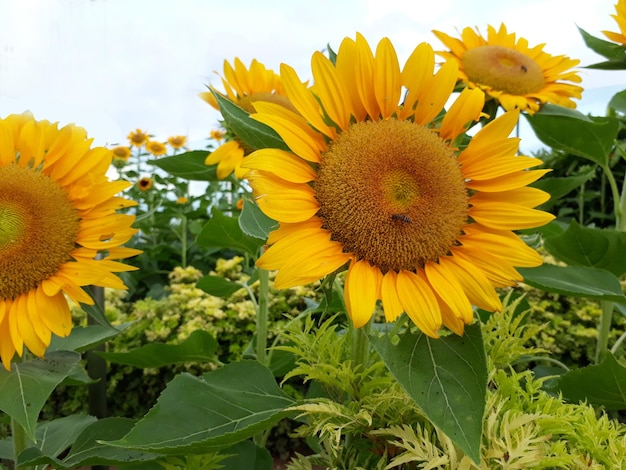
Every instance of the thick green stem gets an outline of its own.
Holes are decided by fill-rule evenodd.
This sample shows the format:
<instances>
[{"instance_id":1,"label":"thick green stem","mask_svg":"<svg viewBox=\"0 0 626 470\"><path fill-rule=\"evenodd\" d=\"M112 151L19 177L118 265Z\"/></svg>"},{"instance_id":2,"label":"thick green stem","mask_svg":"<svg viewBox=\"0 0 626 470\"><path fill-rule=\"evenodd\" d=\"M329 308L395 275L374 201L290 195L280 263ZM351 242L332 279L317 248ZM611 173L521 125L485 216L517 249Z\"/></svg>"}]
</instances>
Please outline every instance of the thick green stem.
<instances>
[{"instance_id":1,"label":"thick green stem","mask_svg":"<svg viewBox=\"0 0 626 470\"><path fill-rule=\"evenodd\" d=\"M611 170L610 166L607 165L602 167L610 186L614 203L614 213L616 226L616 230L621 231L626 231L626 222L624 219L624 203L625 205L624 197L625 197L623 187L621 195L615 178ZM626 185L626 178L624 183Z\"/></svg>"},{"instance_id":2,"label":"thick green stem","mask_svg":"<svg viewBox=\"0 0 626 470\"><path fill-rule=\"evenodd\" d=\"M622 186L621 194L619 200L618 209L616 209L615 218L616 216L616 230L621 231L626 231L626 178L625 176Z\"/></svg>"},{"instance_id":3,"label":"thick green stem","mask_svg":"<svg viewBox=\"0 0 626 470\"><path fill-rule=\"evenodd\" d=\"M268 331L269 291L269 272L262 269L258 269L259 283L258 310L256 320L256 350L257 360L261 363L265 365L266 361L267 337Z\"/></svg>"},{"instance_id":4,"label":"thick green stem","mask_svg":"<svg viewBox=\"0 0 626 470\"><path fill-rule=\"evenodd\" d=\"M181 218L181 264L183 268L187 268L187 216L183 214Z\"/></svg>"},{"instance_id":5,"label":"thick green stem","mask_svg":"<svg viewBox=\"0 0 626 470\"><path fill-rule=\"evenodd\" d=\"M614 303L607 301L601 301L601 308L602 310L600 320L598 326L598 339L595 358L595 363L600 364L605 359L608 352L608 343L613 311L614 309Z\"/></svg>"},{"instance_id":6,"label":"thick green stem","mask_svg":"<svg viewBox=\"0 0 626 470\"><path fill-rule=\"evenodd\" d=\"M351 356L352 364L352 368L355 369L362 367L366 367L369 355L369 340L368 336L371 324L371 321L360 328L355 328L350 321Z\"/></svg>"},{"instance_id":7,"label":"thick green stem","mask_svg":"<svg viewBox=\"0 0 626 470\"><path fill-rule=\"evenodd\" d=\"M34 467L26 466L17 466L17 458L21 452L25 450L31 443L26 434L24 429L16 420L12 418L11 421L12 433L13 449L15 466L15 470L28 470Z\"/></svg>"}]
</instances>

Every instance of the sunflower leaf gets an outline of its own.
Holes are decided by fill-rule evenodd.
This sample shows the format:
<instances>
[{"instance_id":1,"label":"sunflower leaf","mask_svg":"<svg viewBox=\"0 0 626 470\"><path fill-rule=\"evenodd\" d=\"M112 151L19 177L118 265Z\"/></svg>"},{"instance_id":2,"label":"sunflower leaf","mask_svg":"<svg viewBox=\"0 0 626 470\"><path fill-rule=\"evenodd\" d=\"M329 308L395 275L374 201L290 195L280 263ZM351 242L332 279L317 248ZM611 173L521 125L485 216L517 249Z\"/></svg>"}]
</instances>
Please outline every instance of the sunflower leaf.
<instances>
[{"instance_id":1,"label":"sunflower leaf","mask_svg":"<svg viewBox=\"0 0 626 470\"><path fill-rule=\"evenodd\" d=\"M156 368L179 363L188 362L206 362L214 360L218 344L211 334L202 330L195 330L190 334L188 338L179 344L151 343L127 352L107 352L97 351L96 354L111 362L121 364L131 365L142 368Z\"/></svg>"},{"instance_id":2,"label":"sunflower leaf","mask_svg":"<svg viewBox=\"0 0 626 470\"><path fill-rule=\"evenodd\" d=\"M578 29L586 45L595 52L609 60L605 62L588 66L586 68L612 69L619 68L618 65L626 65L626 50L620 45L595 37L578 26Z\"/></svg>"},{"instance_id":3,"label":"sunflower leaf","mask_svg":"<svg viewBox=\"0 0 626 470\"><path fill-rule=\"evenodd\" d=\"M524 283L536 288L549 292L576 297L590 298L615 302L626 305L626 297L623 292L618 278L612 273L604 269L585 266L563 266L544 264L534 268L517 268L518 272L524 277Z\"/></svg>"},{"instance_id":4,"label":"sunflower leaf","mask_svg":"<svg viewBox=\"0 0 626 470\"><path fill-rule=\"evenodd\" d=\"M216 207L212 211L212 217L204 226L197 239L198 244L204 248L216 248L218 249L229 248L246 253L256 258L258 249L263 245L264 241L254 237L249 236L243 232L236 217L229 217L220 212Z\"/></svg>"},{"instance_id":5,"label":"sunflower leaf","mask_svg":"<svg viewBox=\"0 0 626 470\"><path fill-rule=\"evenodd\" d=\"M608 104L608 106L617 111L623 114L626 114L626 89L615 94L611 99Z\"/></svg>"},{"instance_id":6,"label":"sunflower leaf","mask_svg":"<svg viewBox=\"0 0 626 470\"><path fill-rule=\"evenodd\" d=\"M58 384L62 382L80 360L80 354L68 351L56 351L47 354L45 359L35 359L25 362L14 362L10 372L0 367L0 409L19 423L31 440L35 441L35 430L39 414L49 396Z\"/></svg>"},{"instance_id":7,"label":"sunflower leaf","mask_svg":"<svg viewBox=\"0 0 626 470\"><path fill-rule=\"evenodd\" d=\"M611 117L588 117L577 111L552 104L545 104L540 111L531 116L525 115L537 137L548 146L588 159L605 167L608 163L608 158L619 130L619 121Z\"/></svg>"},{"instance_id":8,"label":"sunflower leaf","mask_svg":"<svg viewBox=\"0 0 626 470\"><path fill-rule=\"evenodd\" d=\"M559 235L545 239L544 245L548 252L560 260L571 265L595 267L609 271L617 277L621 277L626 271L626 259L623 255L626 251L626 232L604 229L582 227L574 220L570 224L567 230Z\"/></svg>"},{"instance_id":9,"label":"sunflower leaf","mask_svg":"<svg viewBox=\"0 0 626 470\"><path fill-rule=\"evenodd\" d=\"M33 447L27 449L19 455L18 464L22 466L44 465L48 464L58 469L74 469L89 465L115 465L126 464L130 462L150 461L160 457L156 454L118 448L106 445L99 442L121 438L133 427L134 420L120 417L112 417L98 420L84 428L81 433L77 436L69 454L62 460L43 452L39 448Z\"/></svg>"},{"instance_id":10,"label":"sunflower leaf","mask_svg":"<svg viewBox=\"0 0 626 470\"><path fill-rule=\"evenodd\" d=\"M477 323L466 327L463 337L452 335L436 339L430 338L422 333L405 333L397 344L393 344L388 336L371 338L372 344L383 360L389 370L430 420L434 424L447 434L458 447L475 462L480 462L480 448L482 432L483 417L486 401L488 372L480 325Z\"/></svg>"},{"instance_id":11,"label":"sunflower leaf","mask_svg":"<svg viewBox=\"0 0 626 470\"><path fill-rule=\"evenodd\" d=\"M107 442L112 446L145 451L154 451L165 454L203 453L242 441L273 425L288 414L286 409L295 402L280 390L271 371L256 361L242 361L232 363L199 377L184 373L177 375L167 386L160 396L155 406L123 438Z\"/></svg>"},{"instance_id":12,"label":"sunflower leaf","mask_svg":"<svg viewBox=\"0 0 626 470\"><path fill-rule=\"evenodd\" d=\"M264 240L268 238L270 232L278 228L278 223L264 214L257 204L249 197L244 198L243 208L239 218L239 224L243 232L250 236Z\"/></svg>"},{"instance_id":13,"label":"sunflower leaf","mask_svg":"<svg viewBox=\"0 0 626 470\"><path fill-rule=\"evenodd\" d=\"M216 170L216 166L208 166L204 163L206 158L211 153L207 150L196 150L176 155L152 160L147 163L157 166L171 175L189 180L200 181L217 181Z\"/></svg>"},{"instance_id":14,"label":"sunflower leaf","mask_svg":"<svg viewBox=\"0 0 626 470\"><path fill-rule=\"evenodd\" d=\"M290 150L277 133L271 128L262 123L251 118L249 113L216 91L211 90L219 106L221 113L228 128L233 131L236 136L254 150L265 148L275 148L285 150Z\"/></svg>"}]
</instances>

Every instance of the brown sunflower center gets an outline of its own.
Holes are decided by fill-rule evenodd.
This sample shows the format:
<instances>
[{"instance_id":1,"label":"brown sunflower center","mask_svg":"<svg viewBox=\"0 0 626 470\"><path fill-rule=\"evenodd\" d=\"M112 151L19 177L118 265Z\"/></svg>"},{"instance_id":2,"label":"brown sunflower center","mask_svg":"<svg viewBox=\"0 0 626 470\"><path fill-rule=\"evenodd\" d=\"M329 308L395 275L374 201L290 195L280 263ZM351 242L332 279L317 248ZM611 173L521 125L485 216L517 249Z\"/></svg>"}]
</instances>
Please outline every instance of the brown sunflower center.
<instances>
[{"instance_id":1,"label":"brown sunflower center","mask_svg":"<svg viewBox=\"0 0 626 470\"><path fill-rule=\"evenodd\" d=\"M462 61L462 66L470 81L491 87L495 90L503 91L513 95L524 95L540 91L545 85L545 80L542 69L532 58L512 48L494 45L486 45L470 49L463 54Z\"/></svg>"},{"instance_id":2,"label":"brown sunflower center","mask_svg":"<svg viewBox=\"0 0 626 470\"><path fill-rule=\"evenodd\" d=\"M13 299L36 287L44 280L58 272L60 266L71 259L70 254L75 247L79 228L79 220L76 210L62 188L54 181L37 170L12 165L0 168L0 299Z\"/></svg>"},{"instance_id":3,"label":"brown sunflower center","mask_svg":"<svg viewBox=\"0 0 626 470\"><path fill-rule=\"evenodd\" d=\"M365 122L354 124L337 138L323 156L315 188L320 207L318 215L323 219L325 228L332 233L332 239L342 243L346 252L354 253L358 259L365 259L382 271L407 269L414 271L446 254L455 242L468 218L468 200L463 175L453 152L434 132L410 122L391 119L383 121Z\"/></svg>"}]
</instances>

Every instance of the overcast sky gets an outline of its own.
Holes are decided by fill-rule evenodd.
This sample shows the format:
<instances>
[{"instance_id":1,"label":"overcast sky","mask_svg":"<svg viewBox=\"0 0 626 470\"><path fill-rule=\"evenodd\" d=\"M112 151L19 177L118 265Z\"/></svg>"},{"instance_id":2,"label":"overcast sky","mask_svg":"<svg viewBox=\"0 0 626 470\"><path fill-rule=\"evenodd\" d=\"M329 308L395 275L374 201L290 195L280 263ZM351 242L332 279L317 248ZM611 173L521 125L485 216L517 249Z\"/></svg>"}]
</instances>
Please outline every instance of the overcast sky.
<instances>
[{"instance_id":1,"label":"overcast sky","mask_svg":"<svg viewBox=\"0 0 626 470\"><path fill-rule=\"evenodd\" d=\"M214 71L222 72L224 61L239 57L247 64L255 58L276 71L282 61L292 65L303 79L309 79L310 55L328 43L336 49L342 38L360 32L374 45L385 35L393 41L402 64L417 43L427 41L436 49L444 48L430 31L435 28L453 35L466 26L476 26L485 31L488 24L497 25L504 21L510 31L526 38L532 46L545 42L545 52L581 59L581 65L587 65L603 59L585 47L576 25L598 37L603 29L618 30L611 16L616 0L381 0L266 0L0 0L0 117L30 109L38 118L84 126L98 145L125 143L127 134L136 128L147 130L159 139L178 134L187 135L191 142L202 142L217 125L219 115L196 95L210 83L222 88ZM585 91L579 110L603 115L606 103L612 94L626 87L626 72L583 70L582 74Z\"/></svg>"}]
</instances>

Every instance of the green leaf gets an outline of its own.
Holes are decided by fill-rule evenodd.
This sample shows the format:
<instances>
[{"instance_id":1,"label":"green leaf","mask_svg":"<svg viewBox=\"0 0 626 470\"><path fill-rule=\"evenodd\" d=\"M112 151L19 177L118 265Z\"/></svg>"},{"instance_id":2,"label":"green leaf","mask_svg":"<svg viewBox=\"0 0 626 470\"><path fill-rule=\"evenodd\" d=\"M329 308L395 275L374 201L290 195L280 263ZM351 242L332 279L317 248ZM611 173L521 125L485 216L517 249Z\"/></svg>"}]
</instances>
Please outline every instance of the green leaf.
<instances>
[{"instance_id":1,"label":"green leaf","mask_svg":"<svg viewBox=\"0 0 626 470\"><path fill-rule=\"evenodd\" d=\"M223 451L223 454L232 455L219 463L223 466L222 470L239 470L243 469L250 470L272 470L273 466L273 460L271 455L267 449L259 447L252 442L248 440L240 442L234 446Z\"/></svg>"},{"instance_id":2,"label":"green leaf","mask_svg":"<svg viewBox=\"0 0 626 470\"><path fill-rule=\"evenodd\" d=\"M221 276L215 276L210 275L202 277L196 284L196 287L211 295L227 299L238 290L242 289L242 285L236 282L230 281Z\"/></svg>"},{"instance_id":3,"label":"green leaf","mask_svg":"<svg viewBox=\"0 0 626 470\"><path fill-rule=\"evenodd\" d=\"M614 110L623 114L626 114L626 90L616 93L611 99L608 104L608 106L614 109Z\"/></svg>"},{"instance_id":4,"label":"green leaf","mask_svg":"<svg viewBox=\"0 0 626 470\"><path fill-rule=\"evenodd\" d=\"M555 387L563 393L563 397L570 402L577 403L581 401L586 401L591 404L603 406L608 410L626 410L626 368L618 363L610 351L604 361L600 364L572 370L560 376L556 382Z\"/></svg>"},{"instance_id":5,"label":"green leaf","mask_svg":"<svg viewBox=\"0 0 626 470\"><path fill-rule=\"evenodd\" d=\"M549 201L541 205L541 210L547 211L552 207L559 204L558 199L566 195L594 177L596 173L596 166L589 168L583 173L567 177L555 177L553 178L545 177L533 183L532 186L549 193L551 197Z\"/></svg>"},{"instance_id":6,"label":"green leaf","mask_svg":"<svg viewBox=\"0 0 626 470\"><path fill-rule=\"evenodd\" d=\"M626 257L622 255L626 252L626 232L621 232L614 230L583 227L573 220L567 230L559 235L545 239L544 245L548 252L561 261L571 265L595 267L609 271L619 278L626 272Z\"/></svg>"},{"instance_id":7,"label":"green leaf","mask_svg":"<svg viewBox=\"0 0 626 470\"><path fill-rule=\"evenodd\" d=\"M532 115L524 114L538 138L547 145L590 160L603 166L607 165L608 157L619 129L619 120L609 117L598 117L592 118L584 115L578 111L551 104L544 104L540 111Z\"/></svg>"},{"instance_id":8,"label":"green leaf","mask_svg":"<svg viewBox=\"0 0 626 470\"><path fill-rule=\"evenodd\" d=\"M107 327L113 330L117 329L111 325L105 314L104 310L101 305L97 302L92 305L81 303L80 305L81 309L85 312L101 326L107 328Z\"/></svg>"},{"instance_id":9,"label":"green leaf","mask_svg":"<svg viewBox=\"0 0 626 470\"><path fill-rule=\"evenodd\" d=\"M205 248L219 248L217 249L229 248L246 253L256 259L258 251L264 242L257 238L246 235L241 229L236 217L228 217L221 213L217 208L213 208L211 218L203 228L197 239L198 244Z\"/></svg>"},{"instance_id":10,"label":"green leaf","mask_svg":"<svg viewBox=\"0 0 626 470\"><path fill-rule=\"evenodd\" d=\"M218 346L217 342L210 333L202 330L194 330L185 341L179 344L151 343L127 352L105 352L97 351L96 353L109 361L114 363L131 365L141 368L156 368L179 363L190 362L209 362L215 360L215 353Z\"/></svg>"},{"instance_id":11,"label":"green leaf","mask_svg":"<svg viewBox=\"0 0 626 470\"><path fill-rule=\"evenodd\" d=\"M80 352L84 352L116 336L130 325L130 323L126 323L115 328L98 325L90 325L83 327L74 327L69 336L62 338L53 335L50 345L47 349L48 352L59 350L75 351Z\"/></svg>"},{"instance_id":12,"label":"green leaf","mask_svg":"<svg viewBox=\"0 0 626 470\"><path fill-rule=\"evenodd\" d=\"M31 440L35 441L35 430L38 416L48 398L57 385L62 382L72 369L80 360L80 355L74 352L66 351L57 351L47 354L45 359L36 359L25 362L14 362L10 372L0 367L0 410L15 419L24 429L27 435Z\"/></svg>"},{"instance_id":13,"label":"green leaf","mask_svg":"<svg viewBox=\"0 0 626 470\"><path fill-rule=\"evenodd\" d=\"M285 409L293 404L293 399L284 394L277 385L271 371L256 361L243 361L232 363L198 378L185 373L176 376L167 386L152 409L135 426L126 436L119 440L109 442L110 445L169 454L192 453L203 453L244 440L270 427L287 414Z\"/></svg>"},{"instance_id":14,"label":"green leaf","mask_svg":"<svg viewBox=\"0 0 626 470\"><path fill-rule=\"evenodd\" d=\"M239 217L239 224L243 232L248 235L263 240L267 240L269 233L278 228L278 223L264 214L256 203L248 197L245 197L242 211Z\"/></svg>"},{"instance_id":15,"label":"green leaf","mask_svg":"<svg viewBox=\"0 0 626 470\"><path fill-rule=\"evenodd\" d=\"M211 90L218 104L221 113L228 128L234 132L236 136L254 150L265 148L275 148L289 151L287 146L276 132L271 128L249 117L249 113L219 93Z\"/></svg>"},{"instance_id":16,"label":"green leaf","mask_svg":"<svg viewBox=\"0 0 626 470\"><path fill-rule=\"evenodd\" d=\"M371 339L374 347L381 356L389 370L431 421L438 427L475 462L480 462L480 449L484 409L485 410L488 373L481 331L479 322L466 327L463 337L452 335L436 339L430 338L422 333L407 333L402 336L398 344L393 344L388 336Z\"/></svg>"},{"instance_id":17,"label":"green leaf","mask_svg":"<svg viewBox=\"0 0 626 470\"><path fill-rule=\"evenodd\" d=\"M188 180L203 181L217 181L216 166L208 166L204 163L210 152L207 150L196 150L176 155L152 160L148 162L162 169L171 175Z\"/></svg>"},{"instance_id":18,"label":"green leaf","mask_svg":"<svg viewBox=\"0 0 626 470\"><path fill-rule=\"evenodd\" d=\"M581 34L586 45L595 52L609 60L610 61L586 67L591 68L612 69L617 68L617 64L621 64L626 65L626 50L622 46L593 36L578 26L578 29Z\"/></svg>"},{"instance_id":19,"label":"green leaf","mask_svg":"<svg viewBox=\"0 0 626 470\"><path fill-rule=\"evenodd\" d=\"M524 283L536 288L549 292L576 297L594 298L594 299L611 301L626 304L626 297L622 291L619 281L611 272L601 269L583 266L563 266L544 264L534 268L517 268L518 272L524 277Z\"/></svg>"},{"instance_id":20,"label":"green leaf","mask_svg":"<svg viewBox=\"0 0 626 470\"><path fill-rule=\"evenodd\" d=\"M48 464L57 469L73 469L89 465L120 465L128 462L154 460L159 457L157 454L142 452L114 447L99 443L103 441L117 439L126 434L133 426L134 420L118 417L100 419L88 426L80 433L66 458L60 460L43 454L40 449L32 447L21 453L18 460L18 464L23 466L32 465L43 465Z\"/></svg>"}]
</instances>

